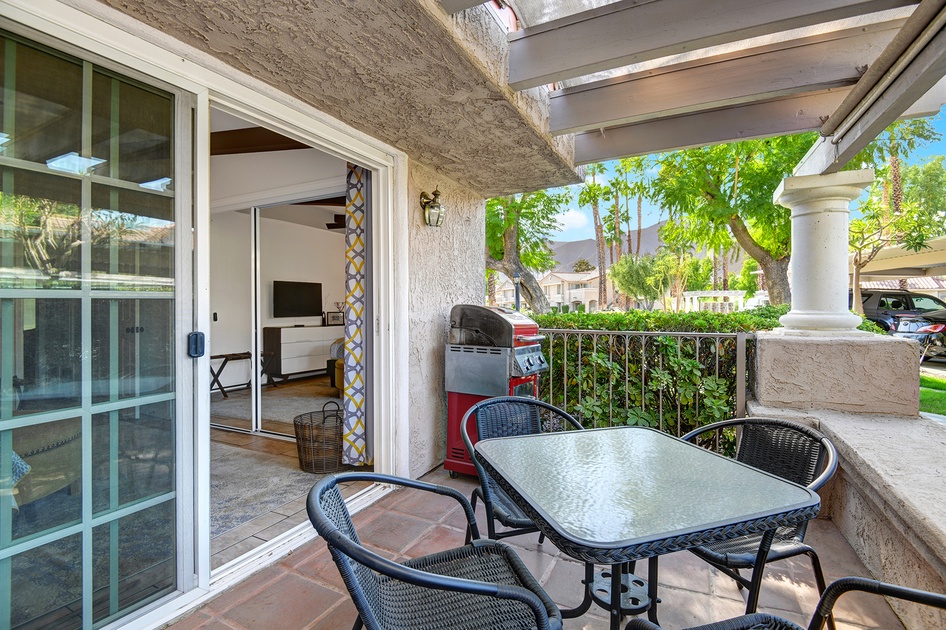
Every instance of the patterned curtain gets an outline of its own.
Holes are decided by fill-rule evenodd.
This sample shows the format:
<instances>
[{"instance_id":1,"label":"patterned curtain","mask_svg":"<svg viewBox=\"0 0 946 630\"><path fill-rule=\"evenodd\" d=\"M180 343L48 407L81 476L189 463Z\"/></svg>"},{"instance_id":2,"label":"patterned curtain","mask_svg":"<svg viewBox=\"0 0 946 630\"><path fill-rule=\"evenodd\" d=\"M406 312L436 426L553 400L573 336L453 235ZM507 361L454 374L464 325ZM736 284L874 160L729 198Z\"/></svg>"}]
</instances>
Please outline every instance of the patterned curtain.
<instances>
[{"instance_id":1,"label":"patterned curtain","mask_svg":"<svg viewBox=\"0 0 946 630\"><path fill-rule=\"evenodd\" d=\"M342 463L349 465L372 465L374 455L369 451L370 429L366 415L366 376L367 290L366 263L367 241L366 226L370 205L370 181L371 173L362 167L348 163L346 205L346 295L344 311L345 327L344 362L344 407L345 413Z\"/></svg>"}]
</instances>

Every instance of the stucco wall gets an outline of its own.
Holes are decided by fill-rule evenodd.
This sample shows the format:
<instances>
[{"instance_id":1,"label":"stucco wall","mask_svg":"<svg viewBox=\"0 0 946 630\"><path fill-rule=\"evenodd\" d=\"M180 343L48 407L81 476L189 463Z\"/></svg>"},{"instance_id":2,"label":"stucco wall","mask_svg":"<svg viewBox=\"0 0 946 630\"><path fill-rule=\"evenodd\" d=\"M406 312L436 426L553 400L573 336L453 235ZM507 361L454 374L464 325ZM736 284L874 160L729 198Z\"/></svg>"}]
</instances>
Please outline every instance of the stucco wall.
<instances>
[{"instance_id":1,"label":"stucco wall","mask_svg":"<svg viewBox=\"0 0 946 630\"><path fill-rule=\"evenodd\" d=\"M409 331L409 418L396 418L399 431L406 427L410 432L410 476L417 477L442 463L445 453L447 407L444 386L444 347L448 340L450 308L457 303L483 303L485 292L484 259L485 237L485 199L415 162L410 165L408 186L409 210L409 273L408 299L410 316ZM421 191L430 192L438 187L447 213L442 226L438 228L425 226L418 201Z\"/></svg>"},{"instance_id":2,"label":"stucco wall","mask_svg":"<svg viewBox=\"0 0 946 630\"><path fill-rule=\"evenodd\" d=\"M918 374L919 354L918 344L905 339L879 335L847 336L805 336L783 335L772 332L759 332L757 336L757 346L755 398L762 405L776 408L834 410L872 414L891 414L917 416L918 412L919 378Z\"/></svg>"}]
</instances>

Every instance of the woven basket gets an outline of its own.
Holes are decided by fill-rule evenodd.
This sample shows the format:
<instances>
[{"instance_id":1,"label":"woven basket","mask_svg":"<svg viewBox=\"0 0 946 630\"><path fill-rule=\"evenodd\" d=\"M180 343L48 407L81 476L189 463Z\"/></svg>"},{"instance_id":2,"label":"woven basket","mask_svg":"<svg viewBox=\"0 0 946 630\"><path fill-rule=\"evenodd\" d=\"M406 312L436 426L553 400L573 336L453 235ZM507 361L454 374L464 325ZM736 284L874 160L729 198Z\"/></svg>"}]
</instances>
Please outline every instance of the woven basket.
<instances>
[{"instance_id":1,"label":"woven basket","mask_svg":"<svg viewBox=\"0 0 946 630\"><path fill-rule=\"evenodd\" d=\"M335 401L328 401L320 411L308 412L295 417L293 421L296 438L300 467L303 471L314 473L325 473L336 472L341 467L341 452L343 416L340 406Z\"/></svg>"}]
</instances>

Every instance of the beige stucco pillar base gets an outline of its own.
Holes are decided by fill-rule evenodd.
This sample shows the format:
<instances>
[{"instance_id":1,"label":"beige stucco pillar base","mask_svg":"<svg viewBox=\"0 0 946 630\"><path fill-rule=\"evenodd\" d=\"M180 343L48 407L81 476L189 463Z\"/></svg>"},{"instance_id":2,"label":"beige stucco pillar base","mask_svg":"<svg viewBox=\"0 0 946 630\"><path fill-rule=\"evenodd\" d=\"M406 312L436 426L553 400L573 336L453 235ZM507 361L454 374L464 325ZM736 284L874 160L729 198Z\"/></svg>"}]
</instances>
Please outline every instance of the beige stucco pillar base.
<instances>
[{"instance_id":1,"label":"beige stucco pillar base","mask_svg":"<svg viewBox=\"0 0 946 630\"><path fill-rule=\"evenodd\" d=\"M919 377L917 366L920 358L918 345L906 339L872 334L841 336L834 332L820 336L762 332L757 334L756 374L755 399L763 407L806 410L819 409L873 414L918 415Z\"/></svg>"}]
</instances>

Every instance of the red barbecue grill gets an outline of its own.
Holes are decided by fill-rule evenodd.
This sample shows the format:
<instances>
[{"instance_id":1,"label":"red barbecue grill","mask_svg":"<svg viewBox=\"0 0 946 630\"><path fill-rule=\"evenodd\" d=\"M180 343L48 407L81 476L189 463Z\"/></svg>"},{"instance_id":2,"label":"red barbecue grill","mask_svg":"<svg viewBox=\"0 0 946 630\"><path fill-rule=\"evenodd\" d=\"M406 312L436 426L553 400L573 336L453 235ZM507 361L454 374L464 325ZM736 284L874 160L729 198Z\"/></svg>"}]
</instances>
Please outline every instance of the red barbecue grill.
<instances>
[{"instance_id":1,"label":"red barbecue grill","mask_svg":"<svg viewBox=\"0 0 946 630\"><path fill-rule=\"evenodd\" d=\"M454 478L458 472L476 476L475 470L460 433L461 420L470 407L481 400L497 396L537 396L538 374L549 369L538 342L545 337L538 334L538 324L517 311L498 307L471 305L456 305L451 310L450 342L446 345L445 384L448 398L447 452L444 467ZM470 433L473 444L478 440Z\"/></svg>"}]
</instances>

